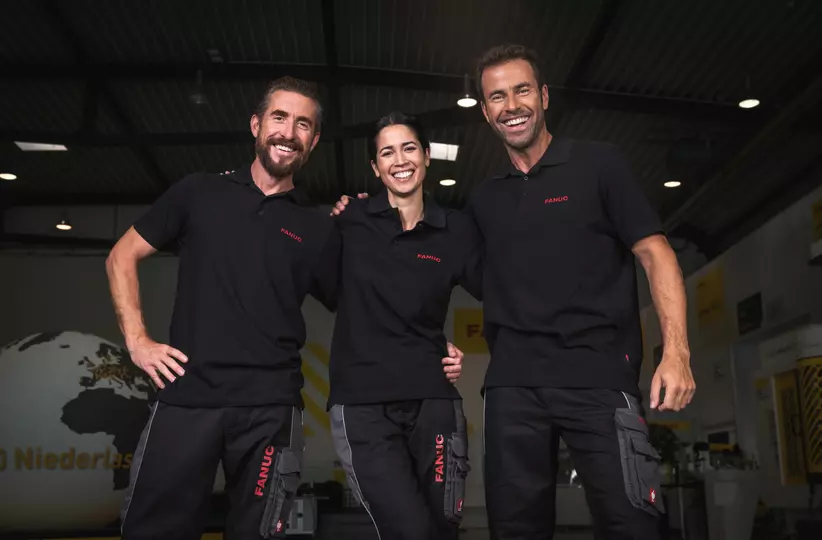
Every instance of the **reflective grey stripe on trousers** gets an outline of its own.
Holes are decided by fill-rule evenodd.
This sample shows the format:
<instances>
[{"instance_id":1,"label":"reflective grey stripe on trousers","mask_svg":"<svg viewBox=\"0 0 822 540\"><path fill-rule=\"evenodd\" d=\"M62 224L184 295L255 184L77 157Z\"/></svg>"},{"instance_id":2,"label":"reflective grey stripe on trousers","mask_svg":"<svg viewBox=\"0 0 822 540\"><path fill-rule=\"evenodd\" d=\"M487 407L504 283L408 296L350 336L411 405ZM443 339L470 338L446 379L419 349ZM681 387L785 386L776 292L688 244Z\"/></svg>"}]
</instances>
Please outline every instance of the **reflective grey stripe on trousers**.
<instances>
[{"instance_id":1,"label":"reflective grey stripe on trousers","mask_svg":"<svg viewBox=\"0 0 822 540\"><path fill-rule=\"evenodd\" d=\"M348 481L349 486L357 499L361 503L368 513L377 532L378 538L381 538L379 530L370 509L368 502L365 500L354 469L352 449L348 439L345 422L344 409L345 405L335 405L330 409L331 429L331 434L335 450L340 460Z\"/></svg>"},{"instance_id":2,"label":"reflective grey stripe on trousers","mask_svg":"<svg viewBox=\"0 0 822 540\"><path fill-rule=\"evenodd\" d=\"M129 485L126 491L121 513L121 535L124 534L124 527L130 504L133 497L135 486L139 476L140 469L153 422L160 402L155 400L149 420L141 435L138 445L133 455L132 466L133 475L130 479Z\"/></svg>"}]
</instances>

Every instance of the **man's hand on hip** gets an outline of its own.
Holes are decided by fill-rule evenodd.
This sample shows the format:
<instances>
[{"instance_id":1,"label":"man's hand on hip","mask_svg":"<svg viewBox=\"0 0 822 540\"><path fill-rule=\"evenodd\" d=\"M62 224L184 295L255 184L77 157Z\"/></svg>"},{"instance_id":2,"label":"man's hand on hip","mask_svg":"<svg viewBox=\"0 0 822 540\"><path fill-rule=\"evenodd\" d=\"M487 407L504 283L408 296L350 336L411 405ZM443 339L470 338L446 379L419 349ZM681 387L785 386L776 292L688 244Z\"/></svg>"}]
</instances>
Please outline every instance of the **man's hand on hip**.
<instances>
[{"instance_id":1,"label":"man's hand on hip","mask_svg":"<svg viewBox=\"0 0 822 540\"><path fill-rule=\"evenodd\" d=\"M169 382L174 382L176 378L172 371L179 376L183 376L185 372L178 362L186 363L188 359L186 355L174 348L164 344L158 343L147 337L141 337L128 347L133 362L148 375L160 389L165 388L165 384L158 374L162 374Z\"/></svg>"}]
</instances>

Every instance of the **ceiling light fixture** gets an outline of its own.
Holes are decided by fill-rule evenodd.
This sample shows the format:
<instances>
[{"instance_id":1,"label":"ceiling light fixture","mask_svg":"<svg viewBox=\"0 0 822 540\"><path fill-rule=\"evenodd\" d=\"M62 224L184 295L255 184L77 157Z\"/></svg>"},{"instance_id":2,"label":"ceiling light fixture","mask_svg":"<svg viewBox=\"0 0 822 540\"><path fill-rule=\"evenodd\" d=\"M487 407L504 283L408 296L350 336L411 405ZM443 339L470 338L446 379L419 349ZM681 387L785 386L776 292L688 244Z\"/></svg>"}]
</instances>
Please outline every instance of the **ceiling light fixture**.
<instances>
[{"instance_id":1,"label":"ceiling light fixture","mask_svg":"<svg viewBox=\"0 0 822 540\"><path fill-rule=\"evenodd\" d=\"M40 143L28 142L23 142L15 141L15 143L21 150L26 151L66 151L67 147L63 145L57 144Z\"/></svg>"},{"instance_id":2,"label":"ceiling light fixture","mask_svg":"<svg viewBox=\"0 0 822 540\"><path fill-rule=\"evenodd\" d=\"M471 82L468 74L465 74L464 79L464 84L463 93L457 103L460 107L469 108L474 106L477 104L477 100L472 96L471 91Z\"/></svg>"},{"instance_id":3,"label":"ceiling light fixture","mask_svg":"<svg viewBox=\"0 0 822 540\"><path fill-rule=\"evenodd\" d=\"M431 159L452 161L456 161L458 153L459 147L458 145L449 144L434 142L430 142L430 155Z\"/></svg>"},{"instance_id":4,"label":"ceiling light fixture","mask_svg":"<svg viewBox=\"0 0 822 540\"><path fill-rule=\"evenodd\" d=\"M72 229L72 226L68 218L63 217L56 225L56 229L63 231L68 231Z\"/></svg>"},{"instance_id":5,"label":"ceiling light fixture","mask_svg":"<svg viewBox=\"0 0 822 540\"><path fill-rule=\"evenodd\" d=\"M744 98L739 101L738 106L744 109L751 109L756 107L760 104L760 100L754 97L753 98L751 87L749 75L745 75L745 89Z\"/></svg>"},{"instance_id":6,"label":"ceiling light fixture","mask_svg":"<svg viewBox=\"0 0 822 540\"><path fill-rule=\"evenodd\" d=\"M443 179L438 183L443 186L452 186L456 184L456 181L453 179Z\"/></svg>"},{"instance_id":7,"label":"ceiling light fixture","mask_svg":"<svg viewBox=\"0 0 822 540\"><path fill-rule=\"evenodd\" d=\"M198 70L197 73L196 86L195 91L191 93L189 97L192 103L196 105L208 105L208 100L206 95L203 91L202 86L202 70Z\"/></svg>"},{"instance_id":8,"label":"ceiling light fixture","mask_svg":"<svg viewBox=\"0 0 822 540\"><path fill-rule=\"evenodd\" d=\"M665 187L670 188L675 188L680 186L682 182L674 180L670 180L672 181L666 181L664 184Z\"/></svg>"},{"instance_id":9,"label":"ceiling light fixture","mask_svg":"<svg viewBox=\"0 0 822 540\"><path fill-rule=\"evenodd\" d=\"M0 173L0 179L9 181L16 180L17 178L16 174L10 173Z\"/></svg>"}]
</instances>

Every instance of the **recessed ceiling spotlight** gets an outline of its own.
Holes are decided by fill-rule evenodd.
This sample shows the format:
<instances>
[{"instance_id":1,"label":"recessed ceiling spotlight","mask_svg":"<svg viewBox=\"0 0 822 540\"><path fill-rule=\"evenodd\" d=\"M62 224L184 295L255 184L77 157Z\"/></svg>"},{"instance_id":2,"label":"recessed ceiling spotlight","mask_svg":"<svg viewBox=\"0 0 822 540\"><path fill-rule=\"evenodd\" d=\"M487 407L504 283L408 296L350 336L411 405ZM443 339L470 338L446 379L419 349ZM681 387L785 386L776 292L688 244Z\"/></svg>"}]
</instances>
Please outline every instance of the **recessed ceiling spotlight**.
<instances>
[{"instance_id":1,"label":"recessed ceiling spotlight","mask_svg":"<svg viewBox=\"0 0 822 540\"><path fill-rule=\"evenodd\" d=\"M443 186L452 186L456 184L456 181L453 179L443 179L438 183Z\"/></svg>"},{"instance_id":2,"label":"recessed ceiling spotlight","mask_svg":"<svg viewBox=\"0 0 822 540\"><path fill-rule=\"evenodd\" d=\"M11 181L17 179L16 175L12 173L0 173L0 179L5 180Z\"/></svg>"},{"instance_id":3,"label":"recessed ceiling spotlight","mask_svg":"<svg viewBox=\"0 0 822 540\"><path fill-rule=\"evenodd\" d=\"M664 184L665 187L670 188L675 188L680 186L682 182L674 180L670 180L672 181L666 181Z\"/></svg>"}]
</instances>

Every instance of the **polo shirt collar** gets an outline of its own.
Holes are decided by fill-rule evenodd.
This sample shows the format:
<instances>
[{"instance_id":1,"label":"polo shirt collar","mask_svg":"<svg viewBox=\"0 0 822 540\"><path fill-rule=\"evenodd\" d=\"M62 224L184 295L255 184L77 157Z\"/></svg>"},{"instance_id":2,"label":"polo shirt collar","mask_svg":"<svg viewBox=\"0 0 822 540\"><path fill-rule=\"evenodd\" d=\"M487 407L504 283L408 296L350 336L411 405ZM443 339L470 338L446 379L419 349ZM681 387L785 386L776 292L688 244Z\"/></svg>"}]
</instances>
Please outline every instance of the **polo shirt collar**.
<instances>
[{"instance_id":1,"label":"polo shirt collar","mask_svg":"<svg viewBox=\"0 0 822 540\"><path fill-rule=\"evenodd\" d=\"M424 214L422 222L430 226L437 228L444 228L446 224L445 210L435 202L433 198L426 193L423 196ZM384 186L378 194L368 199L367 210L368 214L378 214L390 210L395 210L390 204L388 197L388 191Z\"/></svg>"},{"instance_id":2,"label":"polo shirt collar","mask_svg":"<svg viewBox=\"0 0 822 540\"><path fill-rule=\"evenodd\" d=\"M541 168L569 162L572 142L567 139L554 137L544 153L527 174L536 174ZM526 174L516 168L510 161L506 167L493 177L496 179L502 179L513 176L522 176Z\"/></svg>"},{"instance_id":3,"label":"polo shirt collar","mask_svg":"<svg viewBox=\"0 0 822 540\"><path fill-rule=\"evenodd\" d=\"M254 183L250 165L234 171L228 175L230 179L237 183L246 185L260 193L259 187ZM295 188L286 192L271 195L270 197L277 197L284 196L290 198L297 204L301 206L309 206L310 200L306 192L294 181Z\"/></svg>"}]
</instances>

